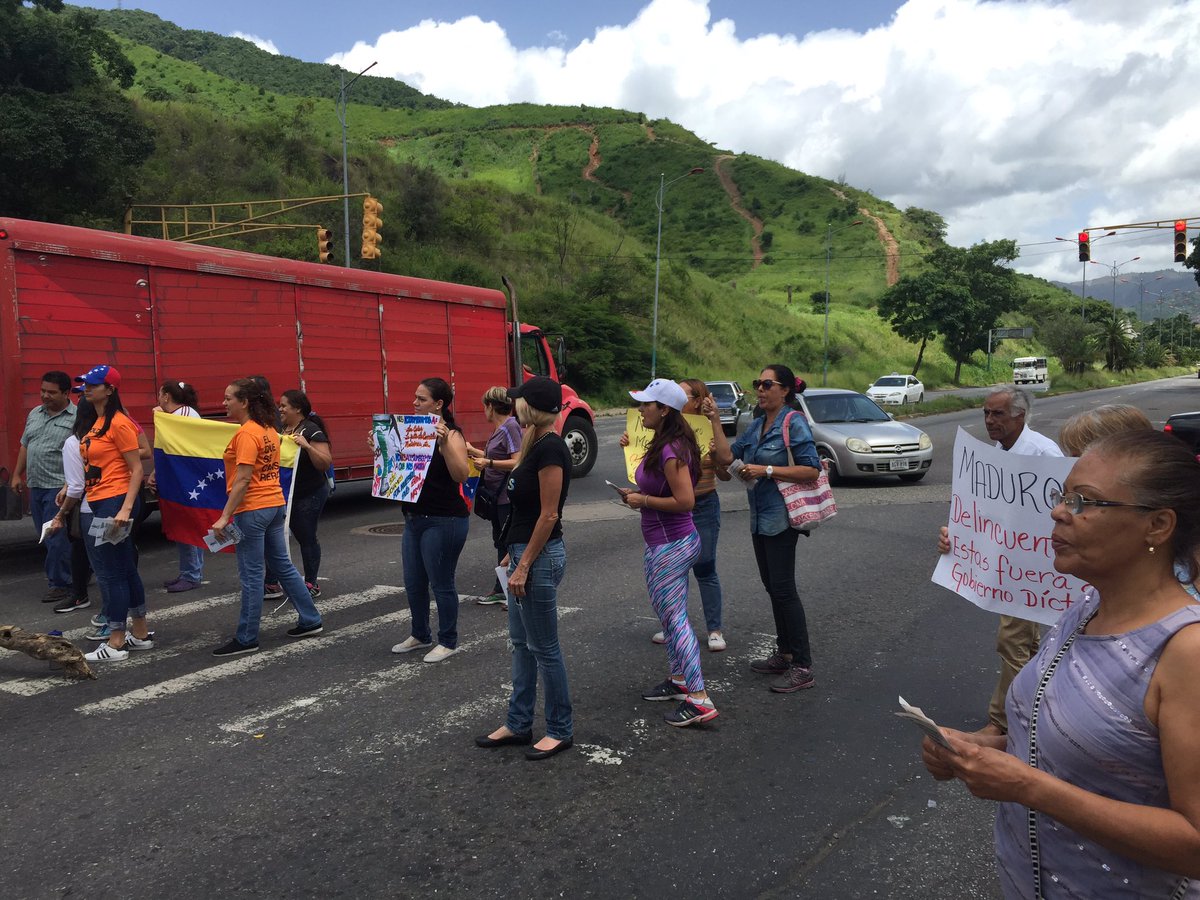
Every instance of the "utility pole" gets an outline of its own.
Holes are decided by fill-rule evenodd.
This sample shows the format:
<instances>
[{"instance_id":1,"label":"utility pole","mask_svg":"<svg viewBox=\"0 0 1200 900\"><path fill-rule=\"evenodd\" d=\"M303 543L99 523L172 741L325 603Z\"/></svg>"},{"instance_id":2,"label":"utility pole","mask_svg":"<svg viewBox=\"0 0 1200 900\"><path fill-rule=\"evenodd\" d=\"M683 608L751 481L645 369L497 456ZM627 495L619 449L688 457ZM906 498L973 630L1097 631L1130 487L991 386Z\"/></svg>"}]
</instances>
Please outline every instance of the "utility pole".
<instances>
[{"instance_id":1,"label":"utility pole","mask_svg":"<svg viewBox=\"0 0 1200 900\"><path fill-rule=\"evenodd\" d=\"M378 62L372 62L369 66L358 73L347 83L345 79L345 70L339 67L340 87L337 103L337 113L342 129L342 161L344 214L344 264L346 268L350 266L349 190L348 181L347 146L347 93L351 85L360 77L375 66Z\"/></svg>"}]
</instances>

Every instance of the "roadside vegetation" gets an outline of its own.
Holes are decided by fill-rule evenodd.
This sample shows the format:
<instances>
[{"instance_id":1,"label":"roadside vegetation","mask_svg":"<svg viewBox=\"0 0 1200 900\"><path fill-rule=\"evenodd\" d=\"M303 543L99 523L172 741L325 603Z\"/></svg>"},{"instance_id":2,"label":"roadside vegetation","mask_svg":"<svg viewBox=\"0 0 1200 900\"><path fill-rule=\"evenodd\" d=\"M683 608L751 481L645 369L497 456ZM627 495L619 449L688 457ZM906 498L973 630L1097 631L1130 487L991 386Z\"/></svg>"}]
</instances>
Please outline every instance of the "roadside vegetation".
<instances>
[{"instance_id":1,"label":"roadside vegetation","mask_svg":"<svg viewBox=\"0 0 1200 900\"><path fill-rule=\"evenodd\" d=\"M391 79L366 76L355 83L348 110L350 192L370 192L384 202L382 259L368 264L357 259L359 209L352 208L351 265L499 288L502 274L518 285L522 318L567 336L569 381L597 405L625 405L625 390L646 380L650 366L659 183L701 167L703 171L672 183L665 196L659 281L659 374L750 381L764 363L786 361L810 382L862 390L882 373L915 371L929 390L1004 381L1016 355L1050 355L1052 384L1157 376L1196 360L1196 337L1190 320L1135 331L1121 311L1089 298L1086 325L1079 318L1079 299L1046 282L1010 272L1017 247L1002 238L964 249L944 244L945 224L935 211L898 208L848 184L814 177L751 155L728 153L672 123L627 110L516 105L473 110L422 94ZM64 192L40 170L54 154L11 157L0 181L0 213L119 229L127 195L138 205L341 195L341 130L335 111L338 70L267 54L243 40L183 30L143 11L59 12L56 0L38 0L32 8L0 0L0 35L39 35L39 41L9 40L0 103L34 112L5 118L5 146L42 146L29 116L53 103L104 95L95 112L145 139L86 169L88 192ZM91 81L32 90L24 82L55 39L69 52L84 52ZM300 259L315 259L315 239L308 227L249 235L223 245ZM282 216L281 223L332 228L337 262L342 262L341 203L337 201ZM1006 341L985 354L988 327L1034 325L1034 341ZM92 146L63 133L63 147ZM60 131L83 127L69 119L55 124ZM27 185L45 185L44 197L31 196Z\"/></svg>"}]
</instances>

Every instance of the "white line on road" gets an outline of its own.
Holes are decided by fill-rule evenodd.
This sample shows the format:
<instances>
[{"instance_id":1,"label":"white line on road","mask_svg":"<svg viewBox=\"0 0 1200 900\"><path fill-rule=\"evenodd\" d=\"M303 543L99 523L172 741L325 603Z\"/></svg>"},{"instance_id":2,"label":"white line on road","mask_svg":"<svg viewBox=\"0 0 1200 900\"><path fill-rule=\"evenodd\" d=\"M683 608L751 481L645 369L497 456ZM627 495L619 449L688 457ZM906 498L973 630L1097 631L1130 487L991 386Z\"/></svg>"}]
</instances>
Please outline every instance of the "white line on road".
<instances>
[{"instance_id":1,"label":"white line on road","mask_svg":"<svg viewBox=\"0 0 1200 900\"><path fill-rule=\"evenodd\" d=\"M220 637L219 633L207 632L199 637L177 644L172 644L152 650L132 653L129 659L123 662L106 664L110 669L101 669L102 673L110 671L114 674L123 673L129 669L154 663L190 652L215 646ZM383 585L377 585L363 592L338 596L321 603L319 607L323 616L371 602L390 595L404 593L402 588ZM26 677L0 682L0 692L23 696L35 696L50 690L76 684L74 680L61 677L42 676L38 677ZM203 609L206 605L201 602L190 610ZM177 617L184 604L172 610Z\"/></svg>"}]
</instances>

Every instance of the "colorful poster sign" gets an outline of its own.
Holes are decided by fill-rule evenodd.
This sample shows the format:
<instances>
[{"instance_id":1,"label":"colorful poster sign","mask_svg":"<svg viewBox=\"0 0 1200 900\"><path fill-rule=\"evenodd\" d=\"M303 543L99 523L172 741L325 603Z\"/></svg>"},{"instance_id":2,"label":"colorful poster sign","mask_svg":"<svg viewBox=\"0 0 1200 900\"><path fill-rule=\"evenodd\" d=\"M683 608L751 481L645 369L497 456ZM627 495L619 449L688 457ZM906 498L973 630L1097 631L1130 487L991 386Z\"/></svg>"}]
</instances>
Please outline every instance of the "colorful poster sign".
<instances>
[{"instance_id":1,"label":"colorful poster sign","mask_svg":"<svg viewBox=\"0 0 1200 900\"><path fill-rule=\"evenodd\" d=\"M414 502L419 498L436 444L436 427L441 417L434 415L401 415L377 414L372 416L372 437L375 450L372 489L372 496L399 501Z\"/></svg>"},{"instance_id":2,"label":"colorful poster sign","mask_svg":"<svg viewBox=\"0 0 1200 900\"><path fill-rule=\"evenodd\" d=\"M1052 625L1065 610L1081 600L1085 584L1081 579L1055 571L1051 535L1053 524L1049 494L1061 488L1075 461L1069 458L1012 454L989 443L980 442L959 427L954 448L949 533L951 550L938 561L932 580L986 610Z\"/></svg>"},{"instance_id":3,"label":"colorful poster sign","mask_svg":"<svg viewBox=\"0 0 1200 900\"><path fill-rule=\"evenodd\" d=\"M624 449L628 480L631 484L635 483L635 472L651 441L653 433L643 425L641 415L637 408L630 408L627 413L626 433L630 442ZM708 457L713 440L713 432L710 420L703 416L687 414L683 417L691 426L696 435L702 458Z\"/></svg>"}]
</instances>

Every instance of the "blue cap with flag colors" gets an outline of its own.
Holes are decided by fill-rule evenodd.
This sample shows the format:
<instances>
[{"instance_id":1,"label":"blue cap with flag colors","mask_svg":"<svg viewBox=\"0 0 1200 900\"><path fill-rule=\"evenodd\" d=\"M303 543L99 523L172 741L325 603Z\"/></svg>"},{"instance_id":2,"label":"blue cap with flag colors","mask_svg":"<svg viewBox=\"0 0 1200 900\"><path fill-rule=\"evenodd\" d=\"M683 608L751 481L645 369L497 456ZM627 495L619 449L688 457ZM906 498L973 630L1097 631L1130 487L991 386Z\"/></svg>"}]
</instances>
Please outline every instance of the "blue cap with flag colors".
<instances>
[{"instance_id":1,"label":"blue cap with flag colors","mask_svg":"<svg viewBox=\"0 0 1200 900\"><path fill-rule=\"evenodd\" d=\"M73 390L77 392L82 392L85 385L97 385L106 384L118 389L121 381L120 373L116 368L108 365L98 365L84 374L73 378L77 385Z\"/></svg>"}]
</instances>

